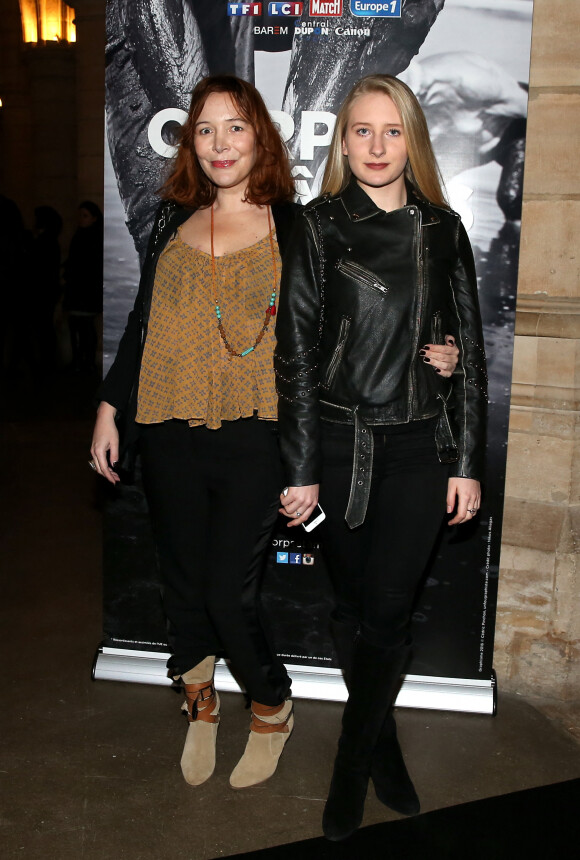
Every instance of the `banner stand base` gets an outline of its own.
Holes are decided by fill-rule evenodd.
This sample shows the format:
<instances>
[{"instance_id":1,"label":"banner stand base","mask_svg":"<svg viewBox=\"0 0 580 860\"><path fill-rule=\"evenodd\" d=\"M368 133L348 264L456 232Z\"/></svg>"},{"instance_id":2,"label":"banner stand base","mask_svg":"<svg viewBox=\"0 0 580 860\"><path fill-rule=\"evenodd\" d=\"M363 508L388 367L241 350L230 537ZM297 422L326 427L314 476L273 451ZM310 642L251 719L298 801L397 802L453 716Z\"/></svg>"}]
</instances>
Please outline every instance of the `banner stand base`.
<instances>
[{"instance_id":1,"label":"banner stand base","mask_svg":"<svg viewBox=\"0 0 580 860\"><path fill-rule=\"evenodd\" d=\"M491 678L483 680L448 678L406 674L395 703L397 707L419 708L496 715L496 681L494 672ZM170 686L173 682L167 674L166 664L169 654L165 653L103 647L97 651L93 667L93 680L112 680ZM286 664L287 669L292 679L292 695L297 698L309 698L317 700L346 701L347 693L340 669ZM223 660L218 660L215 670L215 686L219 691L240 692L241 689Z\"/></svg>"}]
</instances>

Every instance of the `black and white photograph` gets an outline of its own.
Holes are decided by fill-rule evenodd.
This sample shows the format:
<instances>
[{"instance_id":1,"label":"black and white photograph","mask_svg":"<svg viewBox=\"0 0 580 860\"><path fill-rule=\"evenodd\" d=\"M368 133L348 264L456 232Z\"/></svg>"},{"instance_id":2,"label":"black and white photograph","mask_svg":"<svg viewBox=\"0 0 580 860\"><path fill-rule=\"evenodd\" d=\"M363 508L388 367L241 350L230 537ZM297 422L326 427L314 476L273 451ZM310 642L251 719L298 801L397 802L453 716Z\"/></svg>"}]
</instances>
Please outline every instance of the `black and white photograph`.
<instances>
[{"instance_id":1,"label":"black and white photograph","mask_svg":"<svg viewBox=\"0 0 580 860\"><path fill-rule=\"evenodd\" d=\"M525 146L531 30L533 0L405 0L393 17L359 17L351 4L280 4L303 8L299 16L273 19L264 3L259 15L227 14L241 5L203 0L110 0L108 5L106 71L107 115L107 150L105 170L105 372L111 361L136 294L140 266L164 179L175 152L176 131L186 115L193 86L207 74L234 74L257 85L289 151L298 200L304 205L318 196L338 107L358 77L378 72L397 76L412 88L423 108L451 207L460 214L474 251L489 373L489 418L486 473L480 516L460 530L443 526L413 613L414 654L406 677L469 679L493 694L493 646L505 470ZM105 650L165 653L167 646L155 557L138 470L135 481L122 487L108 503L105 532ZM281 522L275 536L261 596L274 627L277 652L287 665L337 670L338 663L326 627L333 600L316 534L297 536ZM340 8L340 14L329 14L328 7Z\"/></svg>"}]
</instances>

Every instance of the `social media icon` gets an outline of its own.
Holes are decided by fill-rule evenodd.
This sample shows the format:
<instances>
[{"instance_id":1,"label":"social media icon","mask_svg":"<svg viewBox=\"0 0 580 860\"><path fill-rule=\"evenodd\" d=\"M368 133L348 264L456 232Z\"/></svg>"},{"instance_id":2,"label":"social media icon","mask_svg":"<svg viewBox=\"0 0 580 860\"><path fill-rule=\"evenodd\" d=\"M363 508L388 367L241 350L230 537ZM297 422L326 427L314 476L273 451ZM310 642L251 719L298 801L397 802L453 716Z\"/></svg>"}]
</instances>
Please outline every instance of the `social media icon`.
<instances>
[{"instance_id":1,"label":"social media icon","mask_svg":"<svg viewBox=\"0 0 580 860\"><path fill-rule=\"evenodd\" d=\"M290 564L302 564L302 554L300 553L291 553L290 556Z\"/></svg>"},{"instance_id":2,"label":"social media icon","mask_svg":"<svg viewBox=\"0 0 580 860\"><path fill-rule=\"evenodd\" d=\"M286 552L277 552L277 563L288 563L289 558L288 557L288 553Z\"/></svg>"},{"instance_id":3,"label":"social media icon","mask_svg":"<svg viewBox=\"0 0 580 860\"><path fill-rule=\"evenodd\" d=\"M304 552L302 560L302 564L307 565L313 565L315 561L313 554L305 553Z\"/></svg>"}]
</instances>

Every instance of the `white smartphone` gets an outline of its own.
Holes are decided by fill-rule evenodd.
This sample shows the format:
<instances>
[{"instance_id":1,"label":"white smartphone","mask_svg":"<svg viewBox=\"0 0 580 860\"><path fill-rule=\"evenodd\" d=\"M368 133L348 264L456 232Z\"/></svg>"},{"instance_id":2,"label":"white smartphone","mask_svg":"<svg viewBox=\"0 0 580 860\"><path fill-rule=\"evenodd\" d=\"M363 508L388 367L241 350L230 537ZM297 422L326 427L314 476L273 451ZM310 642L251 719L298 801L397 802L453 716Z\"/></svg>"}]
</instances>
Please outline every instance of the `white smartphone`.
<instances>
[{"instance_id":1,"label":"white smartphone","mask_svg":"<svg viewBox=\"0 0 580 860\"><path fill-rule=\"evenodd\" d=\"M321 504L317 504L310 516L306 521L302 523L302 526L306 532L310 532L314 529L321 523L322 523L326 516L320 505Z\"/></svg>"},{"instance_id":2,"label":"white smartphone","mask_svg":"<svg viewBox=\"0 0 580 860\"><path fill-rule=\"evenodd\" d=\"M308 532L310 532L320 524L323 522L326 516L319 503L317 504L310 516L306 521L302 523L302 527ZM289 488L285 487L282 491L282 495L286 496Z\"/></svg>"}]
</instances>

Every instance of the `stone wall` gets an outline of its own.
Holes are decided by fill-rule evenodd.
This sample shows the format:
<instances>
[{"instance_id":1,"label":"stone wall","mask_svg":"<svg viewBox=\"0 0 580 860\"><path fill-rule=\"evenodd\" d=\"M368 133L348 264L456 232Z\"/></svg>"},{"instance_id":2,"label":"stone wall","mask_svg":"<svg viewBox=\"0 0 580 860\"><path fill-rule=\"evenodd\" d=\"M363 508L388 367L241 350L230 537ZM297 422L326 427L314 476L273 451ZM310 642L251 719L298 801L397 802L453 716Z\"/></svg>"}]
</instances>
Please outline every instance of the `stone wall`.
<instances>
[{"instance_id":1,"label":"stone wall","mask_svg":"<svg viewBox=\"0 0 580 860\"><path fill-rule=\"evenodd\" d=\"M580 339L580 174L577 157L580 128L580 66L578 62L578 35L580 31L580 3L576 0L535 0L521 247L503 541L501 559L495 659L501 689L567 701L580 700L580 572L577 553L580 536L580 450L579 435Z\"/></svg>"}]
</instances>

